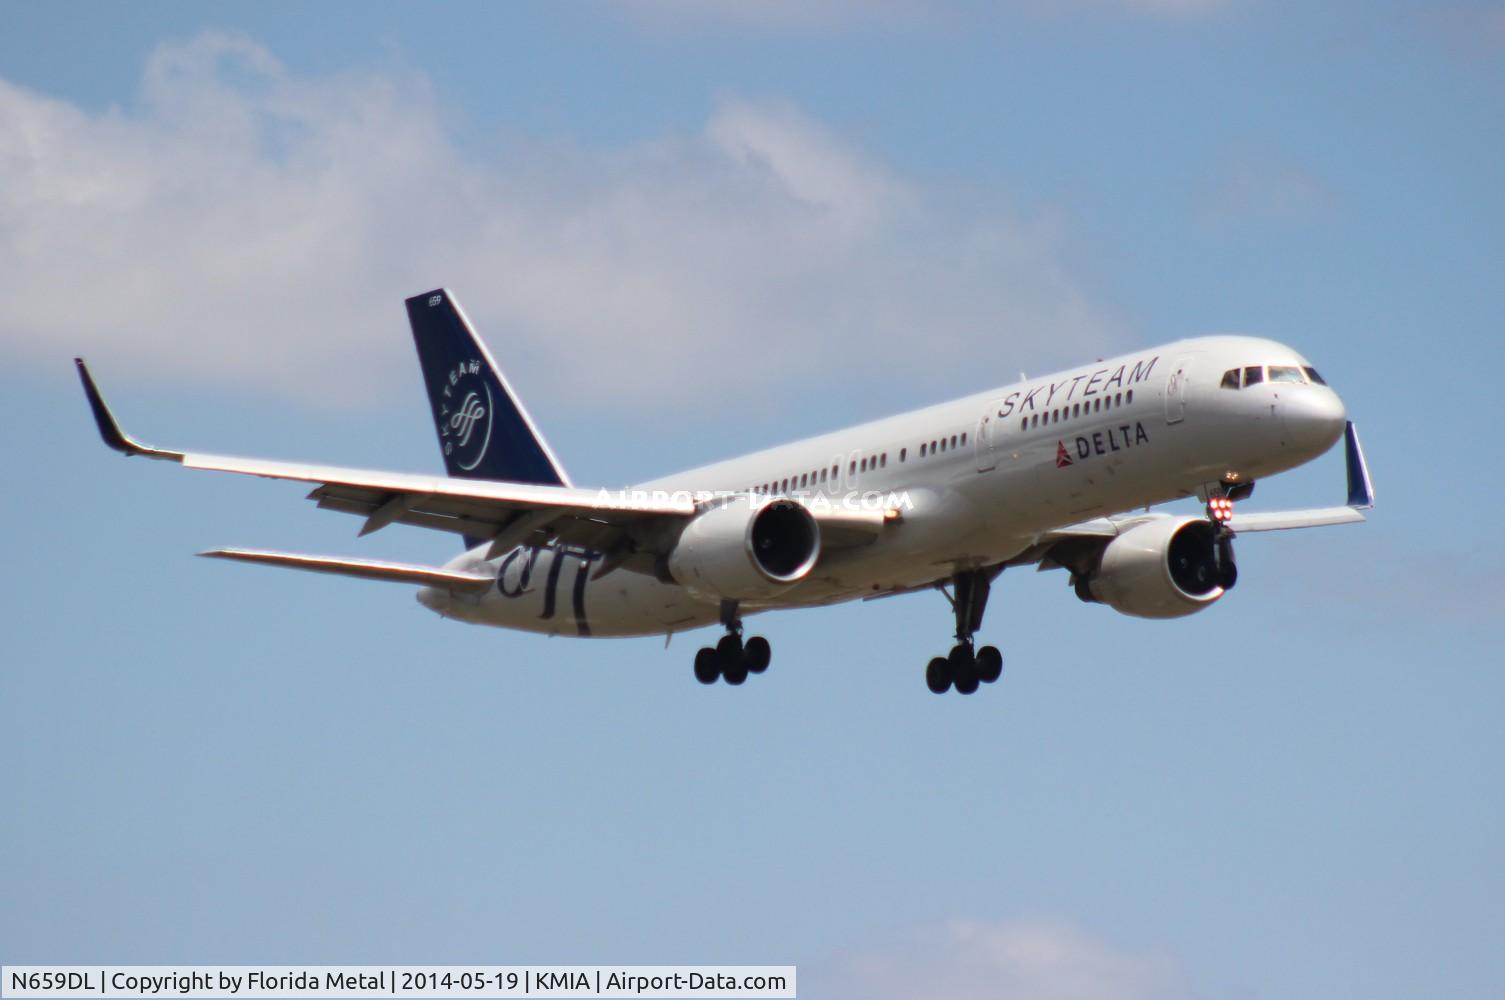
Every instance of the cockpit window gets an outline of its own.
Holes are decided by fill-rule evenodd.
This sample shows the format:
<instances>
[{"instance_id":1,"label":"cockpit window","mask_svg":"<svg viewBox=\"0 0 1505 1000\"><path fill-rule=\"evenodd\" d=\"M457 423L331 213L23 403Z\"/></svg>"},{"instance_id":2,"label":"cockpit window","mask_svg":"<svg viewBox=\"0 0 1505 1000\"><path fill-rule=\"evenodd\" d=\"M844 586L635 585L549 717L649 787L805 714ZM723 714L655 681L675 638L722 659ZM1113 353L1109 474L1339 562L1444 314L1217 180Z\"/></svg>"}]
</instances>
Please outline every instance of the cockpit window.
<instances>
[{"instance_id":1,"label":"cockpit window","mask_svg":"<svg viewBox=\"0 0 1505 1000\"><path fill-rule=\"evenodd\" d=\"M1263 381L1263 366L1252 366L1244 368L1244 385L1247 386L1259 383Z\"/></svg>"},{"instance_id":2,"label":"cockpit window","mask_svg":"<svg viewBox=\"0 0 1505 1000\"><path fill-rule=\"evenodd\" d=\"M1308 378L1313 384L1326 386L1327 384L1317 371L1312 366L1307 366L1303 369Z\"/></svg>"},{"instance_id":3,"label":"cockpit window","mask_svg":"<svg viewBox=\"0 0 1505 1000\"><path fill-rule=\"evenodd\" d=\"M1301 369L1294 366L1269 366L1269 381L1274 382L1291 382L1300 383L1304 381L1302 375Z\"/></svg>"},{"instance_id":4,"label":"cockpit window","mask_svg":"<svg viewBox=\"0 0 1505 1000\"><path fill-rule=\"evenodd\" d=\"M1230 369L1224 373L1221 382L1221 387L1228 389L1240 389L1240 373L1239 369Z\"/></svg>"}]
</instances>

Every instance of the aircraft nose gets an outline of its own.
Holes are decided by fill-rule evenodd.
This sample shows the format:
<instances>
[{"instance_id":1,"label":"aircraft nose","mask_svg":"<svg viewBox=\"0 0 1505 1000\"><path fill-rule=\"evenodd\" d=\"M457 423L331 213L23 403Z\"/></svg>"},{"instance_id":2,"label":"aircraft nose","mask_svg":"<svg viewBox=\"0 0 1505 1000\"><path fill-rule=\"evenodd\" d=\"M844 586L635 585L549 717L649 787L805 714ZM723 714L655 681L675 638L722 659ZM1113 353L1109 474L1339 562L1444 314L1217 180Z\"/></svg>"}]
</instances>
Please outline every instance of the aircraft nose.
<instances>
[{"instance_id":1,"label":"aircraft nose","mask_svg":"<svg viewBox=\"0 0 1505 1000\"><path fill-rule=\"evenodd\" d=\"M1299 448L1318 454L1324 452L1342 436L1346 423L1346 410L1339 396L1329 388L1311 386L1302 391L1283 394L1280 407L1282 418L1290 443Z\"/></svg>"}]
</instances>

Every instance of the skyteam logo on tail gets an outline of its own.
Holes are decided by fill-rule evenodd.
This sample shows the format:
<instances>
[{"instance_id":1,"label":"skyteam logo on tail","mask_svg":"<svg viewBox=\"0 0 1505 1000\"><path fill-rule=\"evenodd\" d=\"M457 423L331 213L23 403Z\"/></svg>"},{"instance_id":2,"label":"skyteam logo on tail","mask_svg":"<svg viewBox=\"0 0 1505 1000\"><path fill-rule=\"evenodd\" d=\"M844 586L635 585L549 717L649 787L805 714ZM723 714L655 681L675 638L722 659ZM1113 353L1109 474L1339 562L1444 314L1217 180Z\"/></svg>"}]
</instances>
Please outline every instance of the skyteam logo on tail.
<instances>
[{"instance_id":1,"label":"skyteam logo on tail","mask_svg":"<svg viewBox=\"0 0 1505 1000\"><path fill-rule=\"evenodd\" d=\"M490 443L495 406L488 380L482 376L483 366L479 358L462 363L446 374L440 397L438 423L444 454L455 462L458 468L464 471L474 470L484 458Z\"/></svg>"}]
</instances>

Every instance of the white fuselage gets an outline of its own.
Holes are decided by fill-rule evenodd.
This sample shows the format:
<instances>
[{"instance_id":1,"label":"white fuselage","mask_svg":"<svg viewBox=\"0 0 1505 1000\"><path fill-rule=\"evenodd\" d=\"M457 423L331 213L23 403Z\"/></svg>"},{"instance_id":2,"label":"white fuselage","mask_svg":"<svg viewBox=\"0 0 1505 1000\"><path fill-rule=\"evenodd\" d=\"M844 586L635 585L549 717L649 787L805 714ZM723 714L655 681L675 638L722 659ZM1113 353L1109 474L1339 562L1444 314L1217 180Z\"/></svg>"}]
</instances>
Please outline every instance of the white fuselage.
<instances>
[{"instance_id":1,"label":"white fuselage","mask_svg":"<svg viewBox=\"0 0 1505 1000\"><path fill-rule=\"evenodd\" d=\"M844 503L895 504L901 516L867 545L824 550L810 575L767 601L741 604L741 612L835 603L928 584L959 569L996 565L1026 550L1047 532L1084 520L1190 496L1211 484L1252 481L1298 466L1325 452L1343 432L1345 409L1333 389L1307 381L1264 382L1233 391L1219 385L1225 371L1246 366L1287 366L1309 370L1306 360L1282 343L1247 337L1211 337L1175 342L643 483L642 490L774 493ZM717 622L720 606L642 572L618 568L592 580L595 553L524 546L488 560L483 545L451 561L449 568L495 575L498 585L476 598L425 589L418 599L449 618L552 634L606 636L663 634Z\"/></svg>"}]
</instances>

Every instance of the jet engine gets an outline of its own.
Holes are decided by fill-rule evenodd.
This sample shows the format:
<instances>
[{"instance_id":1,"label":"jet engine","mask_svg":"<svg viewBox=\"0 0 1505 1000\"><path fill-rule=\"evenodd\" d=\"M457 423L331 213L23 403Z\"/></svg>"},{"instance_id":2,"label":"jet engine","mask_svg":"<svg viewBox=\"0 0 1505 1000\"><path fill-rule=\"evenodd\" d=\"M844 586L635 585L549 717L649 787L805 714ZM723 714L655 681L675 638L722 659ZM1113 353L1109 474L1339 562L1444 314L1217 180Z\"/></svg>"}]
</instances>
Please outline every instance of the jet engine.
<instances>
[{"instance_id":1,"label":"jet engine","mask_svg":"<svg viewBox=\"0 0 1505 1000\"><path fill-rule=\"evenodd\" d=\"M808 509L789 498L755 502L744 496L700 513L687 524L666 562L669 577L699 597L712 600L769 598L808 575L818 559L820 548L819 526Z\"/></svg>"},{"instance_id":2,"label":"jet engine","mask_svg":"<svg viewBox=\"0 0 1505 1000\"><path fill-rule=\"evenodd\" d=\"M1136 526L1109 541L1096 565L1088 574L1074 577L1077 594L1084 601L1106 604L1118 612L1138 617L1164 619L1186 616L1210 606L1235 584L1236 574L1230 538L1205 519L1193 517L1160 518Z\"/></svg>"}]
</instances>

